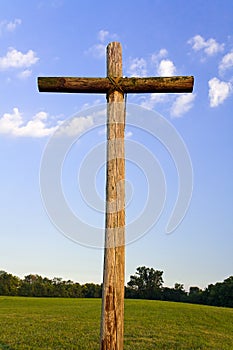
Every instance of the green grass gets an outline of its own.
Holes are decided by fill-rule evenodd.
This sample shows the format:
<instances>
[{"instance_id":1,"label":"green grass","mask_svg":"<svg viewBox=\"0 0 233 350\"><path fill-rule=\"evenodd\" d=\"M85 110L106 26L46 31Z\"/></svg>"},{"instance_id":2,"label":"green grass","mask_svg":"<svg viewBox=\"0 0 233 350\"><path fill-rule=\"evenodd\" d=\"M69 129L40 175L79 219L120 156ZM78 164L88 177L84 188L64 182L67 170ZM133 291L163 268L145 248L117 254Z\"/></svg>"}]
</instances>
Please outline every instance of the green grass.
<instances>
[{"instance_id":1,"label":"green grass","mask_svg":"<svg viewBox=\"0 0 233 350\"><path fill-rule=\"evenodd\" d=\"M0 297L0 349L9 350L25 349L40 350L79 350L93 350L98 349L101 302L99 299L70 299L7 297ZM180 350L184 349L189 350L220 350L233 349L233 313L232 309L169 302L134 300L125 300L125 341L124 350L145 350L149 349Z\"/></svg>"}]
</instances>

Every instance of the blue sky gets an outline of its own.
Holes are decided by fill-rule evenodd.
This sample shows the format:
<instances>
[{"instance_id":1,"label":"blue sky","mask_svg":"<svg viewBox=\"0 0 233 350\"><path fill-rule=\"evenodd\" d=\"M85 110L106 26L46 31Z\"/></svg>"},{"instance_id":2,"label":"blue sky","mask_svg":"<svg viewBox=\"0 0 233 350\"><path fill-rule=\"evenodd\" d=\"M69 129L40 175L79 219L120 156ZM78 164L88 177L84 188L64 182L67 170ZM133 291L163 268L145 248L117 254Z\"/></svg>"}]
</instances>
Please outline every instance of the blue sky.
<instances>
[{"instance_id":1,"label":"blue sky","mask_svg":"<svg viewBox=\"0 0 233 350\"><path fill-rule=\"evenodd\" d=\"M0 139L1 171L0 269L22 277L30 272L50 277L58 276L83 283L92 281L98 283L102 282L103 250L90 248L73 242L58 231L48 217L41 197L39 180L42 155L49 140L61 122L76 114L80 117L77 124L83 139L73 146L67 157L62 181L67 200L74 210L81 211L83 216L95 224L95 214L90 214L83 202L80 210L78 193L77 168L95 143L104 140L105 135L102 129L97 132L98 140L94 134L85 134L87 118L82 117L82 111L89 107L98 106L105 103L104 95L72 94L53 94L39 93L37 87L37 76L106 76L105 48L110 41L120 41L123 49L123 68L125 76L150 76L195 75L194 94L146 94L128 96L127 101L159 113L173 126L182 137L190 154L194 174L192 200L183 221L171 235L165 234L165 227L177 196L177 175L174 165L166 151L159 142L153 147L149 137L131 128L126 129L128 139L144 143L158 159L163 169L167 184L167 196L164 210L157 224L144 236L126 247L126 282L138 266L144 265L164 271L165 285L172 286L177 282L185 284L186 290L190 285L203 287L232 275L233 260L232 249L233 243L232 218L233 196L232 130L233 84L233 1L159 1L109 2L52 0L48 1L21 1L1 2L0 7ZM127 167L128 182L132 182L135 196L127 215L137 214L144 199L144 188L141 184L142 173L129 163ZM102 165L97 177L97 191L104 198L104 169ZM97 219L104 224L104 214Z\"/></svg>"}]
</instances>

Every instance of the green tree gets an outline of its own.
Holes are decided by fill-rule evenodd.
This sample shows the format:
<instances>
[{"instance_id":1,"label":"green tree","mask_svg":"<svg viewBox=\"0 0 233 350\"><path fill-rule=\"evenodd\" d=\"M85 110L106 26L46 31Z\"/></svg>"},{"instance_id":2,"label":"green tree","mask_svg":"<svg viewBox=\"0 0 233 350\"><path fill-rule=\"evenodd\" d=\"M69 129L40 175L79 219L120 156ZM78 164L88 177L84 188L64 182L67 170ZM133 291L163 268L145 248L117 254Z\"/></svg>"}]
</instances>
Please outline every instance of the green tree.
<instances>
[{"instance_id":1,"label":"green tree","mask_svg":"<svg viewBox=\"0 0 233 350\"><path fill-rule=\"evenodd\" d=\"M9 295L10 296L14 296L18 295L18 290L20 286L21 281L20 280L18 277L11 275L13 274L8 274L7 272L1 271L0 278L0 295L5 295L5 296Z\"/></svg>"},{"instance_id":2,"label":"green tree","mask_svg":"<svg viewBox=\"0 0 233 350\"><path fill-rule=\"evenodd\" d=\"M102 289L100 285L92 283L86 283L86 284L82 286L82 291L83 297L88 298L97 298L101 297L102 291Z\"/></svg>"},{"instance_id":3,"label":"green tree","mask_svg":"<svg viewBox=\"0 0 233 350\"><path fill-rule=\"evenodd\" d=\"M131 290L133 295L134 293L134 297L148 299L160 299L161 297L161 292L163 283L162 274L163 276L163 271L155 270L152 268L150 268L143 266L136 268L136 274L132 276L130 276L130 280L127 285L128 285L129 293L129 295Z\"/></svg>"},{"instance_id":4,"label":"green tree","mask_svg":"<svg viewBox=\"0 0 233 350\"><path fill-rule=\"evenodd\" d=\"M199 287L195 286L191 286L189 289L188 300L190 303L194 303L201 304L203 301L203 292Z\"/></svg>"},{"instance_id":5,"label":"green tree","mask_svg":"<svg viewBox=\"0 0 233 350\"><path fill-rule=\"evenodd\" d=\"M221 302L222 306L229 307L233 307L233 276L228 277L230 278L225 279L220 290L221 296Z\"/></svg>"},{"instance_id":6,"label":"green tree","mask_svg":"<svg viewBox=\"0 0 233 350\"><path fill-rule=\"evenodd\" d=\"M175 283L174 288L174 299L172 300L177 301L187 301L187 294L184 289L184 285L179 283Z\"/></svg>"},{"instance_id":7,"label":"green tree","mask_svg":"<svg viewBox=\"0 0 233 350\"><path fill-rule=\"evenodd\" d=\"M222 282L217 282L215 285L211 284L207 287L203 293L204 302L207 304L217 306L233 307L233 276L230 276L230 277L226 279L221 283Z\"/></svg>"}]
</instances>

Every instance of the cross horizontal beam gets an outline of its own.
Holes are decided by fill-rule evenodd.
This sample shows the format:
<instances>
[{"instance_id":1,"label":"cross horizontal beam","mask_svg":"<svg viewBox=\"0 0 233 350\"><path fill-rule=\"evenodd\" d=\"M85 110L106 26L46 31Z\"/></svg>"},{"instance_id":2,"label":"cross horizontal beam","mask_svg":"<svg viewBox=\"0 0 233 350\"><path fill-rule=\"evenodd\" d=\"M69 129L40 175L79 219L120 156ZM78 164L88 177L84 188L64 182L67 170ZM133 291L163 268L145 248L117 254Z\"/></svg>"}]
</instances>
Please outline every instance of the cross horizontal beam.
<instances>
[{"instance_id":1,"label":"cross horizontal beam","mask_svg":"<svg viewBox=\"0 0 233 350\"><path fill-rule=\"evenodd\" d=\"M174 76L172 77L149 77L143 78L133 77L109 78L111 77L101 78L69 77L39 77L38 82L39 92L49 92L84 93L108 93L113 90L117 90L126 93L188 93L193 91L194 76Z\"/></svg>"}]
</instances>

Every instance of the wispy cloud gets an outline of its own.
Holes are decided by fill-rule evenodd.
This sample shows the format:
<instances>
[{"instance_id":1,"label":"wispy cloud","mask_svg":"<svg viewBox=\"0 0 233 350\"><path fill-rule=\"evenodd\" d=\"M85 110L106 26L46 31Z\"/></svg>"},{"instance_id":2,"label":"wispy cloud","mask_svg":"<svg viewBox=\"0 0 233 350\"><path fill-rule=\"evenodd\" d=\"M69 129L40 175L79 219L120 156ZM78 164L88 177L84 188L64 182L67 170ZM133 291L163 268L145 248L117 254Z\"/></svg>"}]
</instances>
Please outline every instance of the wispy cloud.
<instances>
[{"instance_id":1,"label":"wispy cloud","mask_svg":"<svg viewBox=\"0 0 233 350\"><path fill-rule=\"evenodd\" d=\"M224 102L229 96L232 92L232 84L229 82L221 81L217 78L215 77L208 81L209 89L209 93L210 107L216 107Z\"/></svg>"},{"instance_id":2,"label":"wispy cloud","mask_svg":"<svg viewBox=\"0 0 233 350\"><path fill-rule=\"evenodd\" d=\"M27 69L23 71L18 74L18 78L22 79L26 79L31 76L32 72L32 70L28 69Z\"/></svg>"},{"instance_id":3,"label":"wispy cloud","mask_svg":"<svg viewBox=\"0 0 233 350\"><path fill-rule=\"evenodd\" d=\"M133 58L135 59L130 59L130 63L128 68L127 70L127 74L128 72L130 76L135 77L139 77L146 76L147 74L147 64L145 59L141 58Z\"/></svg>"},{"instance_id":4,"label":"wispy cloud","mask_svg":"<svg viewBox=\"0 0 233 350\"><path fill-rule=\"evenodd\" d=\"M196 51L203 51L207 56L211 56L219 52L222 52L224 49L224 44L222 44L218 43L215 39L211 38L207 40L206 40L200 35L195 35L195 36L189 39L188 42L192 47L193 50Z\"/></svg>"},{"instance_id":5,"label":"wispy cloud","mask_svg":"<svg viewBox=\"0 0 233 350\"><path fill-rule=\"evenodd\" d=\"M0 35L4 32L13 32L16 28L18 26L22 23L21 19L18 19L18 18L11 21L4 20L0 22Z\"/></svg>"},{"instance_id":6,"label":"wispy cloud","mask_svg":"<svg viewBox=\"0 0 233 350\"><path fill-rule=\"evenodd\" d=\"M233 67L233 51L232 51L228 53L224 56L223 57L221 61L220 60L219 69L219 74L222 74L227 70Z\"/></svg>"},{"instance_id":7,"label":"wispy cloud","mask_svg":"<svg viewBox=\"0 0 233 350\"><path fill-rule=\"evenodd\" d=\"M39 10L42 9L46 8L49 7L47 8L57 9L63 6L64 2L64 0L53 0L49 1L45 0L46 1L41 0L37 2L37 7Z\"/></svg>"},{"instance_id":8,"label":"wispy cloud","mask_svg":"<svg viewBox=\"0 0 233 350\"><path fill-rule=\"evenodd\" d=\"M98 42L90 47L90 48L84 53L89 54L98 59L104 57L106 52L106 46L109 40L117 40L118 36L118 35L114 33L110 33L109 31L101 29L98 33L97 36Z\"/></svg>"},{"instance_id":9,"label":"wispy cloud","mask_svg":"<svg viewBox=\"0 0 233 350\"><path fill-rule=\"evenodd\" d=\"M125 134L125 138L128 139L132 137L133 135L132 131L126 131Z\"/></svg>"},{"instance_id":10,"label":"wispy cloud","mask_svg":"<svg viewBox=\"0 0 233 350\"><path fill-rule=\"evenodd\" d=\"M103 100L100 98L97 99L91 102L87 102L82 105L80 109L80 110L84 110L98 105L105 102L103 98Z\"/></svg>"},{"instance_id":11,"label":"wispy cloud","mask_svg":"<svg viewBox=\"0 0 233 350\"><path fill-rule=\"evenodd\" d=\"M102 43L104 43L108 40L116 40L118 38L117 34L112 34L108 31L103 29L99 31L97 36L98 40Z\"/></svg>"},{"instance_id":12,"label":"wispy cloud","mask_svg":"<svg viewBox=\"0 0 233 350\"><path fill-rule=\"evenodd\" d=\"M39 59L36 55L36 54L33 50L29 50L27 53L23 53L13 48L9 48L5 56L1 57L0 58L0 70L6 70L10 68L27 68L36 63Z\"/></svg>"},{"instance_id":13,"label":"wispy cloud","mask_svg":"<svg viewBox=\"0 0 233 350\"><path fill-rule=\"evenodd\" d=\"M152 54L151 59L152 63L153 63L157 64L160 60L168 56L168 52L165 48L161 48L163 49L159 49L161 50L157 53Z\"/></svg>"},{"instance_id":14,"label":"wispy cloud","mask_svg":"<svg viewBox=\"0 0 233 350\"><path fill-rule=\"evenodd\" d=\"M180 117L184 114L188 112L193 106L196 95L194 94L183 94L179 96L178 96L173 104L172 104L170 112L172 117Z\"/></svg>"},{"instance_id":15,"label":"wispy cloud","mask_svg":"<svg viewBox=\"0 0 233 350\"><path fill-rule=\"evenodd\" d=\"M106 46L104 44L100 43L96 44L90 47L86 52L88 54L92 55L93 57L98 59L104 57L105 55L106 50Z\"/></svg>"},{"instance_id":16,"label":"wispy cloud","mask_svg":"<svg viewBox=\"0 0 233 350\"><path fill-rule=\"evenodd\" d=\"M65 122L65 123L60 125L59 128L56 133L56 136L66 136L70 137L74 136L79 135L89 128L94 125L94 121L93 116L89 115L91 116L81 117L83 116L71 118L70 120Z\"/></svg>"},{"instance_id":17,"label":"wispy cloud","mask_svg":"<svg viewBox=\"0 0 233 350\"><path fill-rule=\"evenodd\" d=\"M157 104L162 103L168 102L169 98L168 94L162 93L152 93L148 95L150 96L144 98L140 104L143 107L149 109L153 109Z\"/></svg>"}]
</instances>

